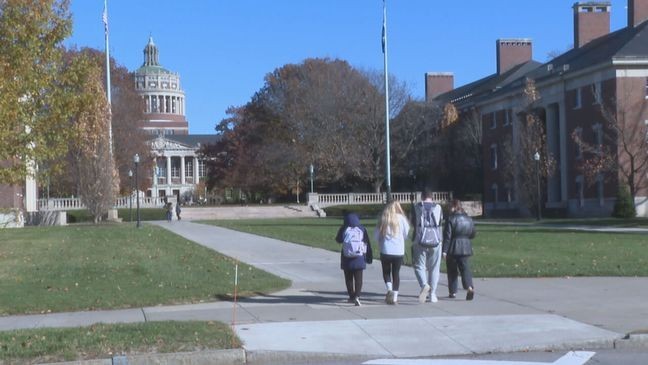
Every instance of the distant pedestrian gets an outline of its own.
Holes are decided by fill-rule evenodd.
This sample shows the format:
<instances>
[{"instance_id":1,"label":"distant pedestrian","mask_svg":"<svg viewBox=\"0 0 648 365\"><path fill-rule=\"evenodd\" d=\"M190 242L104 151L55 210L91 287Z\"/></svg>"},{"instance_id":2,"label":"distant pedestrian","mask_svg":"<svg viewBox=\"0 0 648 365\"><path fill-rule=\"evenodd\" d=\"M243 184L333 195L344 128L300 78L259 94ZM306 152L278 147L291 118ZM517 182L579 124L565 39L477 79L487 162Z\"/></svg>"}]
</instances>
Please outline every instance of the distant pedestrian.
<instances>
[{"instance_id":1,"label":"distant pedestrian","mask_svg":"<svg viewBox=\"0 0 648 365\"><path fill-rule=\"evenodd\" d=\"M383 210L376 229L376 238L379 243L380 247L383 276L387 291L385 299L386 303L394 305L398 303L398 295L400 283L400 268L402 264L405 251L405 240L408 235L410 226L399 203L394 201L387 204Z\"/></svg>"},{"instance_id":2,"label":"distant pedestrian","mask_svg":"<svg viewBox=\"0 0 648 365\"><path fill-rule=\"evenodd\" d=\"M441 206L432 201L432 192L426 189L422 195L422 202L414 204L411 213L411 221L413 228L412 245L411 249L412 253L412 261L416 277L421 289L418 298L420 303L424 303L429 296L431 303L439 302L436 293L440 275L440 271L442 252L441 244L443 240L441 229L443 214Z\"/></svg>"},{"instance_id":3,"label":"distant pedestrian","mask_svg":"<svg viewBox=\"0 0 648 365\"><path fill-rule=\"evenodd\" d=\"M175 211L177 219L177 220L181 220L181 208L179 200L178 201L175 207Z\"/></svg>"},{"instance_id":4,"label":"distant pedestrian","mask_svg":"<svg viewBox=\"0 0 648 365\"><path fill-rule=\"evenodd\" d=\"M167 202L165 206L166 212L166 217L168 222L170 222L172 221L173 213L173 205L171 202Z\"/></svg>"},{"instance_id":5,"label":"distant pedestrian","mask_svg":"<svg viewBox=\"0 0 648 365\"><path fill-rule=\"evenodd\" d=\"M471 240L475 237L476 232L473 220L464 211L459 200L453 200L451 207L451 212L445 226L443 245L443 256L446 260L449 294L449 298L455 298L457 293L458 279L458 273L461 273L462 284L464 289L467 290L466 300L472 300L475 293L473 285L472 274L469 264L469 259L473 252Z\"/></svg>"},{"instance_id":6,"label":"distant pedestrian","mask_svg":"<svg viewBox=\"0 0 648 365\"><path fill-rule=\"evenodd\" d=\"M366 229L360 223L359 217L354 213L348 213L344 215L344 220L336 235L336 241L342 244L341 257L341 268L344 272L345 282L347 290L349 296L348 301L356 306L361 306L360 297L363 281L363 271L366 267L366 263L371 263L373 256L369 236Z\"/></svg>"}]
</instances>

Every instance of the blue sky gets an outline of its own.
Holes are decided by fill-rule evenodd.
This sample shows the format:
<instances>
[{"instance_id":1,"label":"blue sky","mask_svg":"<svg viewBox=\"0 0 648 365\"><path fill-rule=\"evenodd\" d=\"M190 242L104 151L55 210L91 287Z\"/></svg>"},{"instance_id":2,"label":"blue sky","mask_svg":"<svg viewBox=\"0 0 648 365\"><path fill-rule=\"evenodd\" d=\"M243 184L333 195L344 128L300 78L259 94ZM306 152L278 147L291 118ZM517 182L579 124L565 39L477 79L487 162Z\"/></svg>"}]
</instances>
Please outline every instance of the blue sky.
<instances>
[{"instance_id":1,"label":"blue sky","mask_svg":"<svg viewBox=\"0 0 648 365\"><path fill-rule=\"evenodd\" d=\"M358 68L372 70L383 70L383 58L381 51L382 0L376 0L124 0L108 0L111 54L118 62L132 71L142 65L144 48L151 34L160 52L160 63L166 68L180 74L187 101L187 116L191 134L211 134L229 106L245 104L263 84L263 76L286 63L298 63L308 57L324 57L345 59ZM499 38L532 38L534 59L545 62L550 51L566 51L573 43L573 1L567 0L462 0L387 0L388 18L389 72L407 83L414 97L422 98L424 94L424 73L429 72L454 72L457 87L495 72L495 40ZM102 20L103 0L72 0L71 7L74 22L73 35L65 44L104 49ZM626 0L612 0L612 32L626 25Z\"/></svg>"}]
</instances>

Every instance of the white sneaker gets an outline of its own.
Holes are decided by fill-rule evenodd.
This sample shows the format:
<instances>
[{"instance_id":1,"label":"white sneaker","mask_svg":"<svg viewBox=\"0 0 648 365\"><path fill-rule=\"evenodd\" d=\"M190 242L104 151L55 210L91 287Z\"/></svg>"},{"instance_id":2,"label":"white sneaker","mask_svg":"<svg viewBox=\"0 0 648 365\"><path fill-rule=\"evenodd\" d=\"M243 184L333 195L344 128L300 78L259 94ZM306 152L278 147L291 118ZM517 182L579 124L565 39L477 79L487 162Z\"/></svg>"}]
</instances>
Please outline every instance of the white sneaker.
<instances>
[{"instance_id":1,"label":"white sneaker","mask_svg":"<svg viewBox=\"0 0 648 365\"><path fill-rule=\"evenodd\" d=\"M357 296L354 300L355 307L356 306L361 306L361 303L358 297Z\"/></svg>"},{"instance_id":2,"label":"white sneaker","mask_svg":"<svg viewBox=\"0 0 648 365\"><path fill-rule=\"evenodd\" d=\"M386 300L386 303L391 305L395 304L394 296L394 292L391 290L389 290L386 295L385 302Z\"/></svg>"},{"instance_id":3,"label":"white sneaker","mask_svg":"<svg viewBox=\"0 0 648 365\"><path fill-rule=\"evenodd\" d=\"M438 301L438 299L436 295L434 294L432 294L431 297L431 302L433 303L437 303Z\"/></svg>"},{"instance_id":4,"label":"white sneaker","mask_svg":"<svg viewBox=\"0 0 648 365\"><path fill-rule=\"evenodd\" d=\"M419 303L425 303L425 302L430 291L430 286L427 284L425 284L421 289L418 299Z\"/></svg>"}]
</instances>

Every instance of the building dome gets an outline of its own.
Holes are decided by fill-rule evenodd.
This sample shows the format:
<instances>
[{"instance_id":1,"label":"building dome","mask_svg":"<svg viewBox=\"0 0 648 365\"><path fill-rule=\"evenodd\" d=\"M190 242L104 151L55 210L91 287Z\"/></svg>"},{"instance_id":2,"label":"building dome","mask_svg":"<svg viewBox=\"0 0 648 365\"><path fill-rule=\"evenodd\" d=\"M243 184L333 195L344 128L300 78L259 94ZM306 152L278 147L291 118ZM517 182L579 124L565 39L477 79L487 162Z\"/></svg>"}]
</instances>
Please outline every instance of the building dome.
<instances>
[{"instance_id":1,"label":"building dome","mask_svg":"<svg viewBox=\"0 0 648 365\"><path fill-rule=\"evenodd\" d=\"M185 94L181 88L179 75L162 67L159 62L159 50L150 36L149 40L143 51L144 55L144 61L141 67L134 72L136 90L145 101L145 119L142 124L142 128L151 134L188 134L188 123L185 117Z\"/></svg>"}]
</instances>

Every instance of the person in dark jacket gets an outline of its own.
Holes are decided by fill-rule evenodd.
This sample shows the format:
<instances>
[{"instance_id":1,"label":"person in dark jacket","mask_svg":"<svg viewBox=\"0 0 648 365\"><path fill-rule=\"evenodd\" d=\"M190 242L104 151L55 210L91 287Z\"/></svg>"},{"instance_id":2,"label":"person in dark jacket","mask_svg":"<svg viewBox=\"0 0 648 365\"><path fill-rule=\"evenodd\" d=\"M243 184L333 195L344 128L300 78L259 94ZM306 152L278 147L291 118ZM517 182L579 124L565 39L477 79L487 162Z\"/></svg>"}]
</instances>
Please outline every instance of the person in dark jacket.
<instances>
[{"instance_id":1,"label":"person in dark jacket","mask_svg":"<svg viewBox=\"0 0 648 365\"><path fill-rule=\"evenodd\" d=\"M469 259L473 252L471 239L475 237L476 232L473 220L465 212L462 208L460 200L453 200L450 211L450 215L445 223L443 246L443 257L446 261L449 295L450 299L456 297L458 282L458 273L461 273L462 282L463 288L467 290L466 300L472 300L475 292L472 279L472 275L469 264Z\"/></svg>"},{"instance_id":2,"label":"person in dark jacket","mask_svg":"<svg viewBox=\"0 0 648 365\"><path fill-rule=\"evenodd\" d=\"M373 257L369 236L365 227L360 224L360 220L357 214L353 213L345 213L342 226L339 229L336 236L336 242L344 244L345 236L348 229L356 227L362 231L362 240L365 244L364 255L353 257L347 257L341 251L341 268L344 272L345 282L349 297L348 301L356 306L360 306L360 296L363 280L363 271L366 267L366 263L372 263Z\"/></svg>"}]
</instances>

